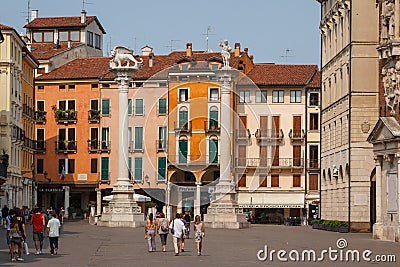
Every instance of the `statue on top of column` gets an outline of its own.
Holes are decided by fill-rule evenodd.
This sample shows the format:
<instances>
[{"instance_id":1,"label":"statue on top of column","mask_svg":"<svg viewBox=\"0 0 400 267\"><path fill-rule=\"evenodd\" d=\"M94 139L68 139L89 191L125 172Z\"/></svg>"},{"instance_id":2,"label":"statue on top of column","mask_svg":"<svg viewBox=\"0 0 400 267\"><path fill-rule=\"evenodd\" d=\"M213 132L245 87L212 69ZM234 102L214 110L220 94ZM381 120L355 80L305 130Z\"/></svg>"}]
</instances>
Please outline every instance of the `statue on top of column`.
<instances>
[{"instance_id":1,"label":"statue on top of column","mask_svg":"<svg viewBox=\"0 0 400 267\"><path fill-rule=\"evenodd\" d=\"M232 49L228 44L228 40L224 40L224 42L220 41L219 46L222 47L221 55L223 60L223 64L224 64L223 68L229 68L230 53Z\"/></svg>"},{"instance_id":2,"label":"statue on top of column","mask_svg":"<svg viewBox=\"0 0 400 267\"><path fill-rule=\"evenodd\" d=\"M137 61L133 55L133 51L129 49L122 46L116 46L111 50L111 54L112 58L110 61L110 66L111 68L122 67L130 67L136 69L138 69L141 65L143 63L143 59L140 60L142 61ZM134 62L134 66L130 66L130 61ZM126 66L121 66L122 62L126 62Z\"/></svg>"},{"instance_id":3,"label":"statue on top of column","mask_svg":"<svg viewBox=\"0 0 400 267\"><path fill-rule=\"evenodd\" d=\"M395 5L394 0L385 0L382 4L381 20L382 28L381 34L381 38L383 42L387 42L389 40L394 38L395 24Z\"/></svg>"}]
</instances>

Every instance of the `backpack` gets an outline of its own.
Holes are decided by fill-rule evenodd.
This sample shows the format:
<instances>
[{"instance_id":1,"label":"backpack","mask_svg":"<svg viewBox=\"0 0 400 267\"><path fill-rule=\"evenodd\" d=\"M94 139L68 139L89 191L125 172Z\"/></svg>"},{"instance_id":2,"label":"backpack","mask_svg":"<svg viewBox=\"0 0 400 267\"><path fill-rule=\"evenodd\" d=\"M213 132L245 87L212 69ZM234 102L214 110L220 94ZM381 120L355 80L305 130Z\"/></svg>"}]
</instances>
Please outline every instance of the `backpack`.
<instances>
[{"instance_id":1,"label":"backpack","mask_svg":"<svg viewBox=\"0 0 400 267\"><path fill-rule=\"evenodd\" d=\"M164 218L163 218L161 222L161 230L163 233L167 232L168 234L168 220Z\"/></svg>"}]
</instances>

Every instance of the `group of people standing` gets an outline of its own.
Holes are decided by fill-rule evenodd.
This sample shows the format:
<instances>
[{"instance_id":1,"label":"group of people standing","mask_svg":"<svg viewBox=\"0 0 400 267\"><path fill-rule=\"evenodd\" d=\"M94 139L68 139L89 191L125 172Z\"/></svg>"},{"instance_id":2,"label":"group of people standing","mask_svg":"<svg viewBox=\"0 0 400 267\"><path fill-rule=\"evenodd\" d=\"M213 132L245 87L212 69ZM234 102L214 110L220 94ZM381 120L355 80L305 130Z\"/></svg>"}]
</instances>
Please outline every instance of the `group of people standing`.
<instances>
[{"instance_id":1,"label":"group of people standing","mask_svg":"<svg viewBox=\"0 0 400 267\"><path fill-rule=\"evenodd\" d=\"M172 235L175 253L175 256L179 256L184 251L185 245L185 239L189 238L191 218L189 212L182 214L176 213L175 219L170 221L166 218L164 213L161 212L156 214L156 218L151 212L146 222L145 231L145 238L148 242L148 251L152 252L156 251L156 243L155 239L157 234L160 236L162 248L162 252L166 252L166 245L168 234L171 233ZM196 215L194 220L194 224L193 228L194 232L195 240L197 248L197 255L200 256L202 248L202 242L205 235L205 229L204 224L201 219L200 215Z\"/></svg>"},{"instance_id":2,"label":"group of people standing","mask_svg":"<svg viewBox=\"0 0 400 267\"><path fill-rule=\"evenodd\" d=\"M51 255L56 255L58 251L58 246L59 230L61 225L56 212L51 209L47 213L41 212L40 208L36 206L34 209L32 214L29 219L30 213L26 214L22 209L16 207L9 210L5 205L2 211L2 215L5 227L7 229L6 238L10 251L11 261L25 261L22 257L22 252L24 247L26 255L29 255L28 247L26 237L26 224L29 223L32 225L33 233L33 242L34 240L36 250L35 255L42 254L43 242L45 235L49 238ZM16 253L18 257L14 257ZM15 252L16 248L18 252Z\"/></svg>"}]
</instances>

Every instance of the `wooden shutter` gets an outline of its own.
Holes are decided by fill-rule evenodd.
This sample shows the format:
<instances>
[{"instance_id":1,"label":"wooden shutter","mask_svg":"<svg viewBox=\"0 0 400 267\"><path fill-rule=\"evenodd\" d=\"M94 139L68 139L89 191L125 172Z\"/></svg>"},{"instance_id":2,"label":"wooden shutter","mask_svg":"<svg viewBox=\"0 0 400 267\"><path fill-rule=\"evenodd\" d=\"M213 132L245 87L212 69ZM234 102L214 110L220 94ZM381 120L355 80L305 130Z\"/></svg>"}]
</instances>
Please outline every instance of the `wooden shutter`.
<instances>
[{"instance_id":1,"label":"wooden shutter","mask_svg":"<svg viewBox=\"0 0 400 267\"><path fill-rule=\"evenodd\" d=\"M280 116L273 116L273 123L272 128L273 126L275 130L274 132L274 136L272 137L278 137L280 132Z\"/></svg>"},{"instance_id":2,"label":"wooden shutter","mask_svg":"<svg viewBox=\"0 0 400 267\"><path fill-rule=\"evenodd\" d=\"M299 175L293 175L293 187L300 187L301 185L301 176Z\"/></svg>"},{"instance_id":3,"label":"wooden shutter","mask_svg":"<svg viewBox=\"0 0 400 267\"><path fill-rule=\"evenodd\" d=\"M268 162L268 149L267 149L268 147L264 145L265 146L261 145L260 148L260 164L258 165L263 166L267 166Z\"/></svg>"},{"instance_id":4,"label":"wooden shutter","mask_svg":"<svg viewBox=\"0 0 400 267\"><path fill-rule=\"evenodd\" d=\"M240 117L239 128L239 136L242 137L246 137L247 135L247 117L245 116L240 116L239 119Z\"/></svg>"},{"instance_id":5,"label":"wooden shutter","mask_svg":"<svg viewBox=\"0 0 400 267\"><path fill-rule=\"evenodd\" d=\"M267 176L263 177L260 177L260 187L267 187Z\"/></svg>"},{"instance_id":6,"label":"wooden shutter","mask_svg":"<svg viewBox=\"0 0 400 267\"><path fill-rule=\"evenodd\" d=\"M301 116L293 116L293 137L299 138L300 136L301 138Z\"/></svg>"},{"instance_id":7,"label":"wooden shutter","mask_svg":"<svg viewBox=\"0 0 400 267\"><path fill-rule=\"evenodd\" d=\"M293 166L301 166L301 146L297 145L293 146Z\"/></svg>"},{"instance_id":8,"label":"wooden shutter","mask_svg":"<svg viewBox=\"0 0 400 267\"><path fill-rule=\"evenodd\" d=\"M246 166L246 151L247 147L244 145L240 145L239 147L239 151L238 166Z\"/></svg>"},{"instance_id":9,"label":"wooden shutter","mask_svg":"<svg viewBox=\"0 0 400 267\"><path fill-rule=\"evenodd\" d=\"M238 185L240 187L246 187L246 176L244 173L239 180Z\"/></svg>"},{"instance_id":10,"label":"wooden shutter","mask_svg":"<svg viewBox=\"0 0 400 267\"><path fill-rule=\"evenodd\" d=\"M279 187L279 175L271 175L271 187Z\"/></svg>"},{"instance_id":11,"label":"wooden shutter","mask_svg":"<svg viewBox=\"0 0 400 267\"><path fill-rule=\"evenodd\" d=\"M309 190L318 190L318 174L310 174L309 177Z\"/></svg>"},{"instance_id":12,"label":"wooden shutter","mask_svg":"<svg viewBox=\"0 0 400 267\"><path fill-rule=\"evenodd\" d=\"M279 166L279 146L275 146L274 151L274 156L272 164L274 166Z\"/></svg>"},{"instance_id":13,"label":"wooden shutter","mask_svg":"<svg viewBox=\"0 0 400 267\"><path fill-rule=\"evenodd\" d=\"M268 122L268 116L260 116L260 135L261 137L265 137L267 136Z\"/></svg>"}]
</instances>

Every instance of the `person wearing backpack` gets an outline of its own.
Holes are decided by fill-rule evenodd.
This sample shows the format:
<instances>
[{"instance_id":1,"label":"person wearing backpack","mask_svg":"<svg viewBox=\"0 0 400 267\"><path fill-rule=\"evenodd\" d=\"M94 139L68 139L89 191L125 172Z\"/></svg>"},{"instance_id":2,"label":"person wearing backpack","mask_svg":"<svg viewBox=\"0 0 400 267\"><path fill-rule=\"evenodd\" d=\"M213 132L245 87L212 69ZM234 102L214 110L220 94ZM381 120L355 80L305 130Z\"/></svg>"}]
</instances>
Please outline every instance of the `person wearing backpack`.
<instances>
[{"instance_id":1,"label":"person wearing backpack","mask_svg":"<svg viewBox=\"0 0 400 267\"><path fill-rule=\"evenodd\" d=\"M165 214L162 212L159 214L160 218L158 219L157 228L158 232L160 236L162 248L162 252L166 252L166 243L169 230L169 222L167 218L165 218Z\"/></svg>"}]
</instances>

